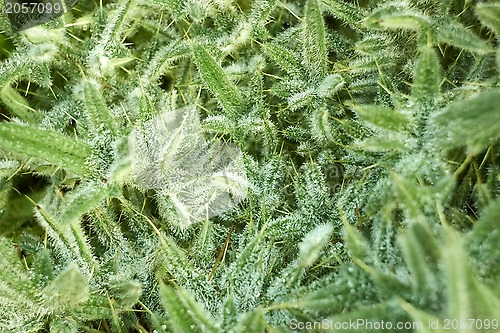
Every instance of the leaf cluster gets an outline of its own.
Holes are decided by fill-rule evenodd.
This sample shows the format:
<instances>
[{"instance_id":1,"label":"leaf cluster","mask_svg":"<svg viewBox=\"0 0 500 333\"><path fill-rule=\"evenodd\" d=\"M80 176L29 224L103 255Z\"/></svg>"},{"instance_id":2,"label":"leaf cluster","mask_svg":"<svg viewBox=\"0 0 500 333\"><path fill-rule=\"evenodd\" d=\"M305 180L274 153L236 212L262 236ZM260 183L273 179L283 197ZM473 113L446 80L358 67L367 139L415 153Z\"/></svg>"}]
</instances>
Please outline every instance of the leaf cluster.
<instances>
[{"instance_id":1,"label":"leaf cluster","mask_svg":"<svg viewBox=\"0 0 500 333\"><path fill-rule=\"evenodd\" d=\"M500 3L496 1L434 0L360 1L328 0L286 1L119 0L81 3L52 22L13 34L5 16L0 16L0 265L0 332L291 332L290 323L356 320L427 323L441 318L499 320L500 157Z\"/></svg>"}]
</instances>

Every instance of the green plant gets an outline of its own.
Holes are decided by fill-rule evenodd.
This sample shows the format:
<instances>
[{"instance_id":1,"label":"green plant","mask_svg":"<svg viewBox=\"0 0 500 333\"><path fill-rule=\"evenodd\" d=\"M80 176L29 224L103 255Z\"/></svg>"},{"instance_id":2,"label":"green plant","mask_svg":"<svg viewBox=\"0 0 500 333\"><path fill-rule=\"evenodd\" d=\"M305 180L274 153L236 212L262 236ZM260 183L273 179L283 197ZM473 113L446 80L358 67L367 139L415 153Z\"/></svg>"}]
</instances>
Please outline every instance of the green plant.
<instances>
[{"instance_id":1,"label":"green plant","mask_svg":"<svg viewBox=\"0 0 500 333\"><path fill-rule=\"evenodd\" d=\"M279 1L119 0L81 3L58 19L14 35L5 17L1 17L0 97L4 119L0 124L0 233L0 331L5 332L278 332L294 330L291 324L362 319L374 322L422 322L424 327L388 328L384 331L443 332L444 319L475 319L491 331L498 329L500 301L499 195L500 79L500 3L496 1L351 1L331 0ZM247 175L208 189L196 182L196 198L228 192L239 198L233 206L201 221L179 218L180 204L173 194L182 192L171 179L181 177L191 161L210 159L214 150L189 148L208 145L218 148L230 143L242 153L237 159ZM195 112L182 130L152 124L186 107ZM458 327L455 332L482 331L473 327ZM426 324L440 319L440 327L430 329Z\"/></svg>"}]
</instances>

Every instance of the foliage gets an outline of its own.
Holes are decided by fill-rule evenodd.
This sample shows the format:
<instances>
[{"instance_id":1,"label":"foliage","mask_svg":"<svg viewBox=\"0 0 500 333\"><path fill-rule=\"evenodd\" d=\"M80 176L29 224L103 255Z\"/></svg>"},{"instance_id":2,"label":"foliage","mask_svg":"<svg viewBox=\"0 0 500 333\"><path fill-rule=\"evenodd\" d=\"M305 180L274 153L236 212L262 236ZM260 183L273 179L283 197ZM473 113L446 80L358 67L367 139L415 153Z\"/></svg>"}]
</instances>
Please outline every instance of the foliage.
<instances>
[{"instance_id":1,"label":"foliage","mask_svg":"<svg viewBox=\"0 0 500 333\"><path fill-rule=\"evenodd\" d=\"M500 198L500 108L499 1L432 0L360 1L332 0L282 1L119 0L95 2L82 1L59 19L18 33L11 32L6 16L0 17L0 114L0 234L0 332L284 332L292 330L291 322L343 322L360 318L376 322L423 322L424 328L407 328L408 332L442 332L443 319L499 320L500 303ZM207 208L223 193L231 206ZM227 158L219 152L230 145L239 151ZM172 121L179 109L189 110L181 120ZM431 331L426 323L440 319L441 326Z\"/></svg>"}]
</instances>

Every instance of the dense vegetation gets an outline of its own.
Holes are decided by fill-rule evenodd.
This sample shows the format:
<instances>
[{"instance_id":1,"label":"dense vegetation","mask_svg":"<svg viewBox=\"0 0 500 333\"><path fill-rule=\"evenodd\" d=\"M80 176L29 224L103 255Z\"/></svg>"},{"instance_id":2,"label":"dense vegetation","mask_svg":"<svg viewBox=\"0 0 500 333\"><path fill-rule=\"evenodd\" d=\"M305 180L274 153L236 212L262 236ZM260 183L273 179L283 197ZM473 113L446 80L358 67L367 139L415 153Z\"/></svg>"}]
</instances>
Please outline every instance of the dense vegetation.
<instances>
[{"instance_id":1,"label":"dense vegetation","mask_svg":"<svg viewBox=\"0 0 500 333\"><path fill-rule=\"evenodd\" d=\"M500 1L252 0L155 0L81 1L63 17L14 34L5 15L0 18L0 113L0 332L288 332L293 324L327 320L338 322L361 319L377 322L423 322L425 327L384 331L444 332L444 319L477 319L484 327L458 327L455 332L487 331L486 322L500 319L500 45ZM225 195L231 205L209 213L216 198ZM188 175L201 170L207 178L224 181L197 181ZM441 320L438 328L429 330L426 323ZM221 146L232 156L216 155ZM173 114L181 120L168 123Z\"/></svg>"}]
</instances>

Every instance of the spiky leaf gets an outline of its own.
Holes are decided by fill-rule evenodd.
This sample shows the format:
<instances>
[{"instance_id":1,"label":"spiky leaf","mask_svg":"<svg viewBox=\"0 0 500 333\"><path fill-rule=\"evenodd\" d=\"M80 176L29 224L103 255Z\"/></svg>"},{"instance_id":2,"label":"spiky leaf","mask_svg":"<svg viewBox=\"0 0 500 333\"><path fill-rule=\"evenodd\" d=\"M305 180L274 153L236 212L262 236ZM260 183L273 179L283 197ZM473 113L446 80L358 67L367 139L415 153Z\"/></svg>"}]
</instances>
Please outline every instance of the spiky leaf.
<instances>
[{"instance_id":1,"label":"spiky leaf","mask_svg":"<svg viewBox=\"0 0 500 333\"><path fill-rule=\"evenodd\" d=\"M324 23L319 0L307 0L305 7L305 16L303 24L304 48L304 65L319 74L325 73L327 69L327 52Z\"/></svg>"},{"instance_id":2,"label":"spiky leaf","mask_svg":"<svg viewBox=\"0 0 500 333\"><path fill-rule=\"evenodd\" d=\"M240 112L244 104L241 94L237 86L229 79L227 75L221 67L215 60L206 50L204 46L200 44L194 44L192 48L197 65L201 75L210 91L214 94L225 109L230 113L235 113Z\"/></svg>"},{"instance_id":3,"label":"spiky leaf","mask_svg":"<svg viewBox=\"0 0 500 333\"><path fill-rule=\"evenodd\" d=\"M91 154L91 150L89 146L84 143L55 132L40 130L35 128L14 123L2 123L0 126L0 148L9 151L48 162L54 165L59 166L80 175L85 175L89 170L86 163Z\"/></svg>"}]
</instances>

